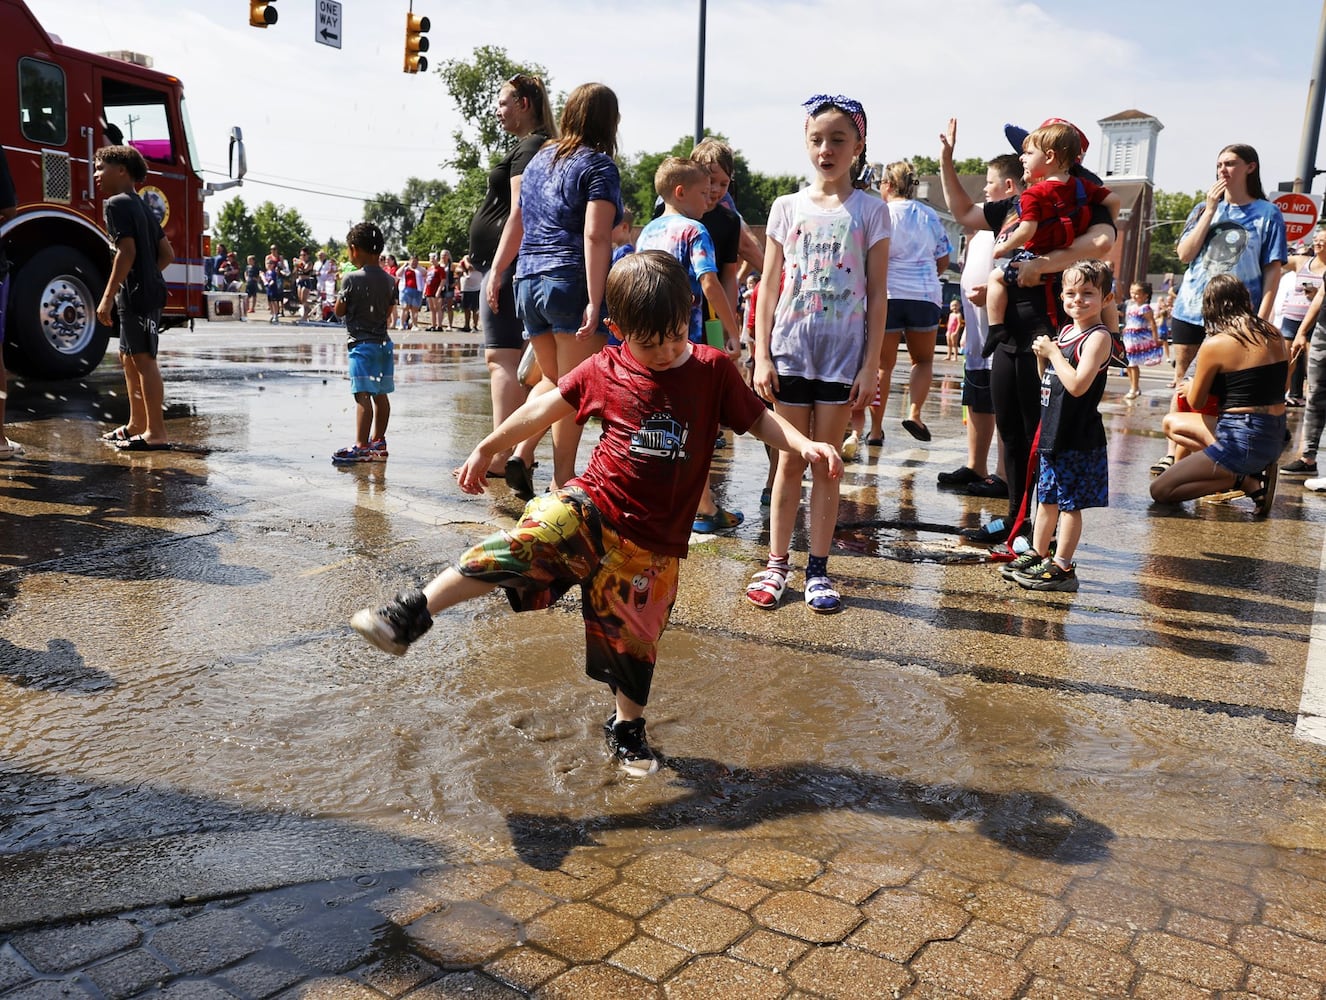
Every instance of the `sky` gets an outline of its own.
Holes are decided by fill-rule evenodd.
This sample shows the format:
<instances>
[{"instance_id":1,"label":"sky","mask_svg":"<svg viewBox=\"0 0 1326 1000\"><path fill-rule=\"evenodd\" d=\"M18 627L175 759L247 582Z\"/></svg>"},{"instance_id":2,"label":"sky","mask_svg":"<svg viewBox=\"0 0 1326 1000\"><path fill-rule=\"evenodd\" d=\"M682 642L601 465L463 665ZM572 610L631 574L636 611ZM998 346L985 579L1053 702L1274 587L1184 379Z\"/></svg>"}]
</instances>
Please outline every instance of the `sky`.
<instances>
[{"instance_id":1,"label":"sky","mask_svg":"<svg viewBox=\"0 0 1326 1000\"><path fill-rule=\"evenodd\" d=\"M1258 149L1267 190L1295 174L1322 5L1318 0L1281 0L1263 17L1245 0L1062 0L1055 4L996 0L873 0L708 0L705 125L726 135L757 172L806 175L800 103L812 93L842 93L862 101L869 115L868 153L875 162L938 154L938 136L949 117L958 117L958 158L1005 153L1004 122L1032 127L1048 116L1068 118L1083 128L1092 145L1084 161L1095 169L1101 144L1097 120L1134 108L1161 121L1155 181L1161 190L1190 192L1208 187L1220 147L1240 141ZM314 43L317 0L276 0L279 22L263 31L249 26L244 0L26 0L40 21L67 44L94 51L128 49L151 55L156 69L181 77L206 179L225 180L230 126L243 127L250 171L243 188L207 199L212 219L236 193L251 209L267 199L299 211L318 239L341 237L373 193L401 190L407 177L444 178L457 113L434 67L485 44L504 47L511 58L545 65L554 93L594 79L615 88L622 110L618 149L627 154L663 150L694 130L699 0L485 0L479 3L414 0L415 11L431 19L429 73L402 73L405 0L342 0L342 49ZM1018 73L1029 60L1041 68Z\"/></svg>"}]
</instances>

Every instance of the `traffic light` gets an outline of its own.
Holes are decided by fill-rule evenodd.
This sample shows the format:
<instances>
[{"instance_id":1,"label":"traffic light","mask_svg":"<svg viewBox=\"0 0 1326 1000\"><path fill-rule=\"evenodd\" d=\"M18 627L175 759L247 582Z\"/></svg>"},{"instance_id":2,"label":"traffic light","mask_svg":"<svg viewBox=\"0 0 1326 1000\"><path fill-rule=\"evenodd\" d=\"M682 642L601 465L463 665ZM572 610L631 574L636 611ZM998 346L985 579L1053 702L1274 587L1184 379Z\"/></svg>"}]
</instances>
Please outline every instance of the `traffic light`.
<instances>
[{"instance_id":1,"label":"traffic light","mask_svg":"<svg viewBox=\"0 0 1326 1000\"><path fill-rule=\"evenodd\" d=\"M428 69L427 59L421 54L429 50L429 41L425 36L431 27L429 17L408 12L406 16L406 28L404 54L404 73L417 73Z\"/></svg>"},{"instance_id":2,"label":"traffic light","mask_svg":"<svg viewBox=\"0 0 1326 1000\"><path fill-rule=\"evenodd\" d=\"M259 28L264 28L278 21L278 13L273 2L261 0L249 0L249 7L250 25Z\"/></svg>"}]
</instances>

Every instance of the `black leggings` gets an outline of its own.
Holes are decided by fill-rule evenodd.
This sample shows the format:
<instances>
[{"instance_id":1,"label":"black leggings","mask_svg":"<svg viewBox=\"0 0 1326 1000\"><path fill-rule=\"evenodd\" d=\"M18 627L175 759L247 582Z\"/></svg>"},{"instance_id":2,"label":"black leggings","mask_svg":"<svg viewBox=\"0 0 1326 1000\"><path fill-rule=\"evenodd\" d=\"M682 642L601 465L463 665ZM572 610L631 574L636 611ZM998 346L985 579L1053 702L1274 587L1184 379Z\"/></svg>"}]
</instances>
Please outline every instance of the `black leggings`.
<instances>
[{"instance_id":1,"label":"black leggings","mask_svg":"<svg viewBox=\"0 0 1326 1000\"><path fill-rule=\"evenodd\" d=\"M1027 475L1032 452L1032 445L1040 420L1040 382L1037 360L1030 350L1030 345L1037 336L1056 334L1047 313L1044 288L1028 290L1012 290L1006 322L1009 334L1009 344L997 348L993 354L990 387L997 429L1005 448L1005 472L1009 489L1008 523L1011 527L1022 505L1024 495L1034 488L1036 477ZM1027 508L1029 515L1032 507L1029 501ZM1010 353L1017 345L1017 353Z\"/></svg>"},{"instance_id":2,"label":"black leggings","mask_svg":"<svg viewBox=\"0 0 1326 1000\"><path fill-rule=\"evenodd\" d=\"M1040 382L1036 357L1028 351L1014 354L1000 347L992 356L991 391L997 429L1004 446L1004 467L1009 490L1008 522L1011 526L1021 506L1024 493L1034 484L1034 477L1028 477L1028 466L1031 456L1031 447L1040 419Z\"/></svg>"}]
</instances>

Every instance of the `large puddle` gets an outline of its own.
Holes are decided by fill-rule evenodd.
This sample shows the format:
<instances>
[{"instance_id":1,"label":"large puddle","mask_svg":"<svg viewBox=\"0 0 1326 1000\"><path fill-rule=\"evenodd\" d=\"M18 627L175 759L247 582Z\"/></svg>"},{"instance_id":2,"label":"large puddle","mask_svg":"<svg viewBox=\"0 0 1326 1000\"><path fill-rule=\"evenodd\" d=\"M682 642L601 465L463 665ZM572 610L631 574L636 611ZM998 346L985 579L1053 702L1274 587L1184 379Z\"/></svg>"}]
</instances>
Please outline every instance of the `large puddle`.
<instances>
[{"instance_id":1,"label":"large puddle","mask_svg":"<svg viewBox=\"0 0 1326 1000\"><path fill-rule=\"evenodd\" d=\"M1173 699L1145 689L1141 666L1122 679L1097 671L1094 657L1170 656L1170 644L1215 679L1231 663L1270 663L1265 644L1306 637L1316 580L1306 565L1282 568L1278 618L1262 626L1250 620L1280 544L1257 534L1224 580L1168 589L1162 580L1189 572L1182 559L1213 559L1223 522L1203 512L1185 513L1190 549L1159 535L1127 557L1093 556L1112 589L1011 614L976 550L956 544L952 530L982 510L959 498L931 495L938 463L888 451L872 459L884 480L903 479L917 497L902 506L868 466L849 470L837 559L864 593L875 577L920 606L919 622L863 600L835 634L793 603L769 617L727 609L749 553L692 559L719 575L685 582L698 605L713 585L714 618L682 608L664 643L648 725L668 764L655 780L627 782L606 761L599 733L609 702L582 674L583 642L574 600L551 612L514 617L499 596L448 612L408 656L395 660L360 643L344 625L351 611L435 572L490 521L516 512L504 489L480 504L460 497L449 470L486 426L487 400L481 360L472 346L403 350L387 466L336 471L327 457L346 440L351 402L336 371L343 346L206 349L166 368L178 454L164 461L108 456L91 438L123 405L113 369L61 394L15 394L13 433L32 443L33 463L0 471L8 496L31 505L5 523L0 598L0 853L72 850L212 831L262 829L294 816L479 852L506 849L536 867L556 867L574 850L655 845L733 833L870 841L897 827L976 835L1019 855L1076 865L1103 860L1126 837L1321 848L1318 753L1291 741L1292 713L1273 693L1241 703L1223 694ZM765 465L757 443L742 440L725 452L719 489L757 521ZM1118 516L1135 527L1138 502L1124 499ZM959 420L946 391L947 422Z\"/></svg>"}]
</instances>

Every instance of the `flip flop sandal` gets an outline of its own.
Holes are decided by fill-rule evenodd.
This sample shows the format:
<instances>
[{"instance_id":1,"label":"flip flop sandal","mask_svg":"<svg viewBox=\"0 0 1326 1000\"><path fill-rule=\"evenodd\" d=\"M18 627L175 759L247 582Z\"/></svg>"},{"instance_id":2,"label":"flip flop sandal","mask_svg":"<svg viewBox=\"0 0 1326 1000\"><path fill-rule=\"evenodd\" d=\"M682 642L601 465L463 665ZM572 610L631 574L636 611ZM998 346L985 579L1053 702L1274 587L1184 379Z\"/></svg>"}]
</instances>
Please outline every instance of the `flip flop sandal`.
<instances>
[{"instance_id":1,"label":"flip flop sandal","mask_svg":"<svg viewBox=\"0 0 1326 1000\"><path fill-rule=\"evenodd\" d=\"M1154 475L1158 475L1164 472L1173 465L1175 461L1174 456L1170 455L1166 455L1151 466L1149 471Z\"/></svg>"},{"instance_id":2,"label":"flip flop sandal","mask_svg":"<svg viewBox=\"0 0 1326 1000\"><path fill-rule=\"evenodd\" d=\"M718 506L713 514L705 514L697 513L694 519L692 528L693 532L703 534L713 533L724 530L729 530L738 526L744 522L744 514L738 511L728 511Z\"/></svg>"},{"instance_id":3,"label":"flip flop sandal","mask_svg":"<svg viewBox=\"0 0 1326 1000\"><path fill-rule=\"evenodd\" d=\"M755 606L765 610L773 610L779 605L787 587L787 570L768 567L755 574L746 589L746 597Z\"/></svg>"},{"instance_id":4,"label":"flip flop sandal","mask_svg":"<svg viewBox=\"0 0 1326 1000\"><path fill-rule=\"evenodd\" d=\"M927 426L918 421L908 419L902 421L902 427L915 439L923 442L927 442L931 441L932 437L931 433Z\"/></svg>"},{"instance_id":5,"label":"flip flop sandal","mask_svg":"<svg viewBox=\"0 0 1326 1000\"><path fill-rule=\"evenodd\" d=\"M1274 462L1258 476L1262 485L1256 490L1246 495L1255 502L1254 513L1257 518L1266 518L1269 514L1275 497L1278 481L1278 463Z\"/></svg>"},{"instance_id":6,"label":"flip flop sandal","mask_svg":"<svg viewBox=\"0 0 1326 1000\"><path fill-rule=\"evenodd\" d=\"M130 435L127 425L123 425L99 436L101 441L112 443L129 440Z\"/></svg>"},{"instance_id":7,"label":"flip flop sandal","mask_svg":"<svg viewBox=\"0 0 1326 1000\"><path fill-rule=\"evenodd\" d=\"M170 450L171 446L169 442L164 443L150 442L140 435L135 435L115 442L115 446L118 450L129 452L162 451Z\"/></svg>"},{"instance_id":8,"label":"flip flop sandal","mask_svg":"<svg viewBox=\"0 0 1326 1000\"><path fill-rule=\"evenodd\" d=\"M828 577L815 577L807 580L805 585L804 598L807 605L813 611L820 614L832 614L841 611L843 607L843 602L840 594L834 588Z\"/></svg>"}]
</instances>

